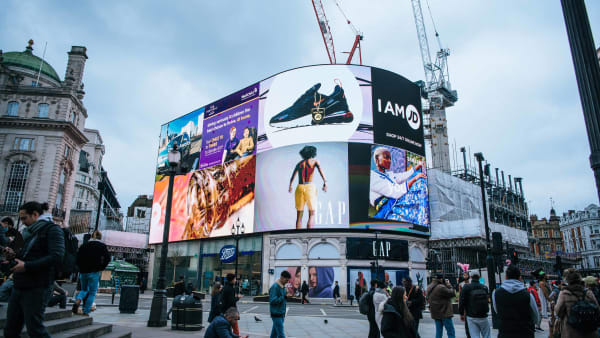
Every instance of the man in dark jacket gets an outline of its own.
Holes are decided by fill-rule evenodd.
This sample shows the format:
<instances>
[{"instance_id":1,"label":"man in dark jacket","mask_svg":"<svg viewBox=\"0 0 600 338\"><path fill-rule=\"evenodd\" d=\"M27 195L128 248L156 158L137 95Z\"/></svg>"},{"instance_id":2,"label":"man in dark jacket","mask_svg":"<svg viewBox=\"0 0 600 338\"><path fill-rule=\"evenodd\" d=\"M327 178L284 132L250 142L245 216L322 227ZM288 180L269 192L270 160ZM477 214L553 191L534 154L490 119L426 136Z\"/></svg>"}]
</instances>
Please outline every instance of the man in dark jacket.
<instances>
[{"instance_id":1,"label":"man in dark jacket","mask_svg":"<svg viewBox=\"0 0 600 338\"><path fill-rule=\"evenodd\" d=\"M216 316L211 322L205 333L204 338L238 338L239 336L231 331L233 325L237 326L237 323L240 318L239 313L237 309L232 307L227 309L223 315Z\"/></svg>"},{"instance_id":2,"label":"man in dark jacket","mask_svg":"<svg viewBox=\"0 0 600 338\"><path fill-rule=\"evenodd\" d=\"M409 310L413 317L415 327L415 331L419 332L418 331L419 320L423 318L422 314L425 304L425 300L421 289L417 286L412 284L412 279L409 277L405 277L403 280L403 285L405 289L407 298L406 302Z\"/></svg>"},{"instance_id":3,"label":"man in dark jacket","mask_svg":"<svg viewBox=\"0 0 600 338\"><path fill-rule=\"evenodd\" d=\"M79 307L83 301L83 316L89 316L99 285L99 272L104 270L110 261L110 255L105 244L100 241L102 237L100 231L95 231L92 235L92 239L84 244L79 248L76 260L80 273L81 290L78 294L72 309L73 314L78 314Z\"/></svg>"},{"instance_id":4,"label":"man in dark jacket","mask_svg":"<svg viewBox=\"0 0 600 338\"><path fill-rule=\"evenodd\" d=\"M306 281L303 281L301 288L302 300L302 304L307 303L309 303L306 297L309 291L309 287Z\"/></svg>"},{"instance_id":5,"label":"man in dark jacket","mask_svg":"<svg viewBox=\"0 0 600 338\"><path fill-rule=\"evenodd\" d=\"M240 297L236 294L235 290L236 276L230 273L231 274L227 274L226 279L221 296L222 307L220 311L223 313L228 309L232 307L237 309L237 302ZM239 335L239 328L236 321L235 323L232 323L233 331L235 334Z\"/></svg>"},{"instance_id":6,"label":"man in dark jacket","mask_svg":"<svg viewBox=\"0 0 600 338\"><path fill-rule=\"evenodd\" d=\"M430 306L430 311L432 319L434 319L436 327L436 337L442 337L444 326L446 329L448 338L455 338L455 331L452 320L453 314L453 308L450 300L455 296L455 292L447 278L444 282L443 275L438 275L427 288L427 294Z\"/></svg>"},{"instance_id":7,"label":"man in dark jacket","mask_svg":"<svg viewBox=\"0 0 600 338\"><path fill-rule=\"evenodd\" d=\"M368 312L367 317L369 324L369 333L368 338L380 338L380 331L376 321L374 304L373 303L373 299L375 291L379 288L379 282L374 279L370 281L371 288L368 292L367 296L369 300L369 314Z\"/></svg>"},{"instance_id":8,"label":"man in dark jacket","mask_svg":"<svg viewBox=\"0 0 600 338\"><path fill-rule=\"evenodd\" d=\"M271 317L273 323L270 337L277 338L281 337L285 338L284 325L287 304L285 286L291 278L291 274L286 270L281 272L280 277L269 289L269 309Z\"/></svg>"},{"instance_id":9,"label":"man in dark jacket","mask_svg":"<svg viewBox=\"0 0 600 338\"><path fill-rule=\"evenodd\" d=\"M485 338L489 338L491 334L488 318L489 308L489 292L486 286L479 282L480 277L478 273L474 273L471 277L471 283L464 285L461 290L459 300L459 312L461 316L461 320L466 321L470 335L477 338L481 337Z\"/></svg>"},{"instance_id":10,"label":"man in dark jacket","mask_svg":"<svg viewBox=\"0 0 600 338\"><path fill-rule=\"evenodd\" d=\"M335 305L339 304L338 303L339 300L341 304L340 297L340 289L338 283L338 281L335 281L335 285L333 291L334 306Z\"/></svg>"},{"instance_id":11,"label":"man in dark jacket","mask_svg":"<svg viewBox=\"0 0 600 338\"><path fill-rule=\"evenodd\" d=\"M65 251L63 230L51 221L51 216L43 213L48 209L48 205L35 202L28 202L20 207L19 218L26 228L23 232L25 247L17 254L11 249L5 249L5 254L9 260L14 259L15 266L10 269L13 273L14 287L8 304L6 324L4 331L4 337L19 337L24 324L30 337L50 337L43 323L44 312L51 293L55 272L55 266L61 262Z\"/></svg>"},{"instance_id":12,"label":"man in dark jacket","mask_svg":"<svg viewBox=\"0 0 600 338\"><path fill-rule=\"evenodd\" d=\"M502 282L501 286L493 292L492 299L494 310L497 314L498 324L499 338L533 338L535 335L535 324L540 316L534 296L527 291L522 282L519 268L512 263L506 270L506 280Z\"/></svg>"}]
</instances>

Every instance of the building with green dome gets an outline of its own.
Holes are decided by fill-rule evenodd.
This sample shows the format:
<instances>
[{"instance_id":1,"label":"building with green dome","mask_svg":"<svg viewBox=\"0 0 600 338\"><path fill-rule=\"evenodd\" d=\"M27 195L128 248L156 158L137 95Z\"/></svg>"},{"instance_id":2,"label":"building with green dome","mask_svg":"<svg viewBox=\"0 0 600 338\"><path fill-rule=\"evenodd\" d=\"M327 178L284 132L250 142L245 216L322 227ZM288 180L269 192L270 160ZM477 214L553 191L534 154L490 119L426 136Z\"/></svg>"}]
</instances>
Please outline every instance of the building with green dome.
<instances>
[{"instance_id":1,"label":"building with green dome","mask_svg":"<svg viewBox=\"0 0 600 338\"><path fill-rule=\"evenodd\" d=\"M68 53L66 72L62 79L50 64L34 53L33 43L31 39L24 51L0 52L0 217L11 216L15 221L19 206L27 201L48 202L55 222L59 224L68 224L79 164L80 151L89 141L85 124L88 114L83 102L84 95L83 74L87 58L86 47L74 45ZM96 182L86 182L96 187ZM99 177L100 166L96 167Z\"/></svg>"}]
</instances>

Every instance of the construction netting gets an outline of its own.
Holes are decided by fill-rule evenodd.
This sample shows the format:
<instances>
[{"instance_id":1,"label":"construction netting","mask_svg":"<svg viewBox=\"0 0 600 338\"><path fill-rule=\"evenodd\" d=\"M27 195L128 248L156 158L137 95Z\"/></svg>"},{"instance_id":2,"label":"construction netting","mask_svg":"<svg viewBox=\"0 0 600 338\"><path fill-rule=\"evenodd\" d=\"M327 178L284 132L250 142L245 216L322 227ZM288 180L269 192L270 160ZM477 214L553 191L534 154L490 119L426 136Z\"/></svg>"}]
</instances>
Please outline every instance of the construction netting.
<instances>
[{"instance_id":1,"label":"construction netting","mask_svg":"<svg viewBox=\"0 0 600 338\"><path fill-rule=\"evenodd\" d=\"M480 237L485 238L485 230L480 186L453 176L436 169L428 169L428 178L431 226L431 240ZM523 246L528 246L527 232L501 224L489 221L490 232L500 232L504 241Z\"/></svg>"}]
</instances>

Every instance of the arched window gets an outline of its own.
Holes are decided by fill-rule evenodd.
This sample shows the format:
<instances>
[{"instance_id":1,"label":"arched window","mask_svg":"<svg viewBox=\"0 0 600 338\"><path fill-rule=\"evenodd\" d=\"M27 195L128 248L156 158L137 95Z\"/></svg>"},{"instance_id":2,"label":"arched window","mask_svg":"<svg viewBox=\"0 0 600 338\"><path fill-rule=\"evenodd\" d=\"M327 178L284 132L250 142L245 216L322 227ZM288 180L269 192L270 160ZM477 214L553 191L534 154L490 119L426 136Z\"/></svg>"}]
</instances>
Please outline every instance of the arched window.
<instances>
[{"instance_id":1,"label":"arched window","mask_svg":"<svg viewBox=\"0 0 600 338\"><path fill-rule=\"evenodd\" d=\"M338 249L334 246L328 243L321 243L314 246L310 251L308 257L310 259L336 259L340 257Z\"/></svg>"},{"instance_id":2,"label":"arched window","mask_svg":"<svg viewBox=\"0 0 600 338\"><path fill-rule=\"evenodd\" d=\"M12 211L17 212L19 207L23 202L24 192L29 170L29 164L23 161L18 161L11 164L10 169L5 196L5 204L8 210Z\"/></svg>"},{"instance_id":3,"label":"arched window","mask_svg":"<svg viewBox=\"0 0 600 338\"><path fill-rule=\"evenodd\" d=\"M40 103L38 106L38 117L41 118L48 118L48 115L49 105L45 103Z\"/></svg>"},{"instance_id":4,"label":"arched window","mask_svg":"<svg viewBox=\"0 0 600 338\"><path fill-rule=\"evenodd\" d=\"M276 254L276 259L301 259L302 254L299 246L294 244L288 243L290 244L285 244L280 247Z\"/></svg>"},{"instance_id":5,"label":"arched window","mask_svg":"<svg viewBox=\"0 0 600 338\"><path fill-rule=\"evenodd\" d=\"M19 103L16 101L12 101L8 103L7 115L10 116L18 116L18 111Z\"/></svg>"}]
</instances>

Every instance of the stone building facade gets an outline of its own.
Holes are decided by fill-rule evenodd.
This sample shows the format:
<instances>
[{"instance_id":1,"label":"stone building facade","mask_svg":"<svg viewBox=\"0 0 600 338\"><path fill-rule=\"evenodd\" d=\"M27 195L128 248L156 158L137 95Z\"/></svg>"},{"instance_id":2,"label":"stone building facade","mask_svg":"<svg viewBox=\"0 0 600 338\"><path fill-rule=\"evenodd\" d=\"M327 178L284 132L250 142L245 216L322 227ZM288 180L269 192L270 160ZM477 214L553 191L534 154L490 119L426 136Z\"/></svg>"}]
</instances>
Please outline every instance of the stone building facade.
<instances>
[{"instance_id":1,"label":"stone building facade","mask_svg":"<svg viewBox=\"0 0 600 338\"><path fill-rule=\"evenodd\" d=\"M600 207L594 204L591 204L582 211L570 210L562 215L560 219L560 229L563 236L566 251L570 253L581 253L582 259L580 267L586 269L600 269Z\"/></svg>"},{"instance_id":2,"label":"stone building facade","mask_svg":"<svg viewBox=\"0 0 600 338\"><path fill-rule=\"evenodd\" d=\"M50 64L33 54L33 41L30 40L24 52L0 52L0 216L10 216L16 219L18 208L23 202L32 200L48 203L56 223L63 225L68 224L78 165L78 159L81 148L89 141L84 130L85 122L88 116L83 100L84 96L83 75L87 57L85 46L73 46L69 52L65 76L63 81Z\"/></svg>"},{"instance_id":3,"label":"stone building facade","mask_svg":"<svg viewBox=\"0 0 600 338\"><path fill-rule=\"evenodd\" d=\"M556 214L555 210L552 208L550 212L550 219L543 218L538 220L537 215L531 215L530 220L531 222L533 239L530 243L531 247L531 252L538 256L544 256L548 258L555 256L557 252L564 252L565 250L563 242L562 233L560 230L560 218Z\"/></svg>"}]
</instances>

